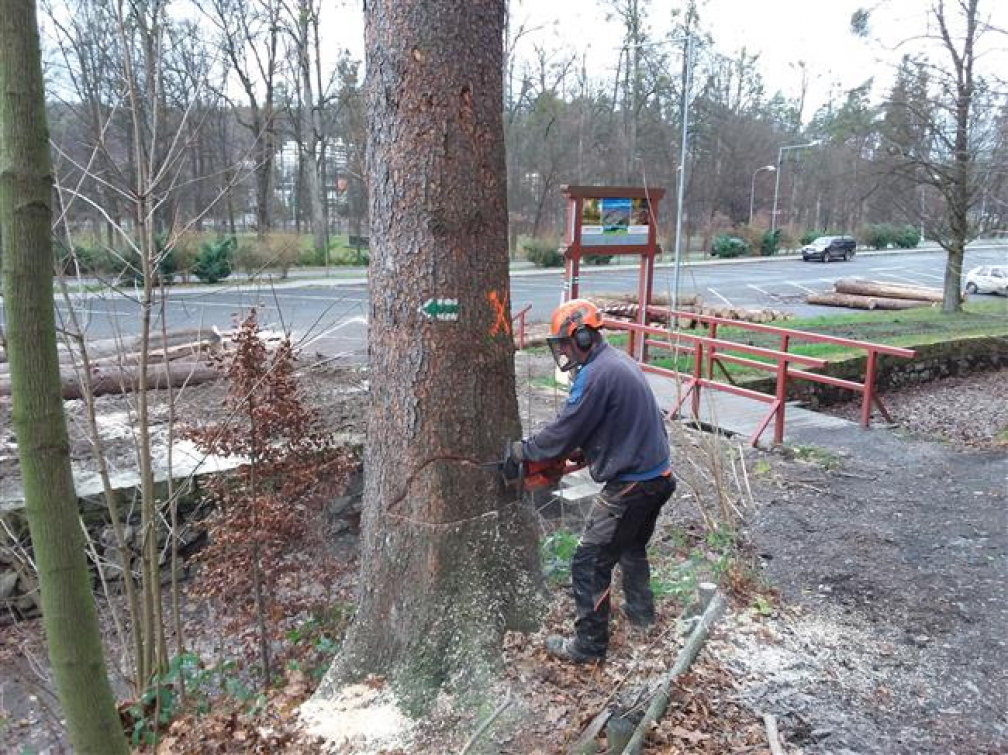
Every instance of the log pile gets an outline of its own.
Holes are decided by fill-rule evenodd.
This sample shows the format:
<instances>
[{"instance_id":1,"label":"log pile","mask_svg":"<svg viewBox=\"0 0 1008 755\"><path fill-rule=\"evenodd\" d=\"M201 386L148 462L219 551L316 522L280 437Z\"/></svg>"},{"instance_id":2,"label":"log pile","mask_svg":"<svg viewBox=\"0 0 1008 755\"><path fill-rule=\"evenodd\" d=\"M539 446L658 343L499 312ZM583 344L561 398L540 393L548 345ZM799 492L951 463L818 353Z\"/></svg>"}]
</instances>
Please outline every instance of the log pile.
<instances>
[{"instance_id":1,"label":"log pile","mask_svg":"<svg viewBox=\"0 0 1008 755\"><path fill-rule=\"evenodd\" d=\"M942 302L943 294L940 289L918 286L851 278L835 281L833 292L820 294L810 294L805 301L810 304L872 310L900 310L937 305Z\"/></svg>"},{"instance_id":2,"label":"log pile","mask_svg":"<svg viewBox=\"0 0 1008 755\"><path fill-rule=\"evenodd\" d=\"M732 307L720 307L704 306L698 297L693 297L692 303L680 303L679 311L720 318L758 323L766 323L786 320L792 317L790 313L778 310L766 309L743 309ZM634 321L639 321L639 305L634 302L622 302L606 300L600 300L599 305L601 311L607 316L624 318ZM669 326L671 317L670 306L653 303L647 306L646 313L648 324L660 326ZM677 323L678 327L695 327L698 321L680 316Z\"/></svg>"},{"instance_id":3,"label":"log pile","mask_svg":"<svg viewBox=\"0 0 1008 755\"><path fill-rule=\"evenodd\" d=\"M137 390L141 376L140 369L142 343L139 336L91 341L86 344L89 367L89 380L84 380L81 346L75 343L59 345L58 357L60 365L61 392L64 399L78 399L84 396L89 384L94 396L129 393ZM149 342L146 374L148 386L153 389L199 385L217 379L219 371L206 360L208 356L219 351L222 346L221 334L205 330L178 330L162 334L152 334ZM10 371L5 354L0 350L0 397L11 395Z\"/></svg>"}]
</instances>

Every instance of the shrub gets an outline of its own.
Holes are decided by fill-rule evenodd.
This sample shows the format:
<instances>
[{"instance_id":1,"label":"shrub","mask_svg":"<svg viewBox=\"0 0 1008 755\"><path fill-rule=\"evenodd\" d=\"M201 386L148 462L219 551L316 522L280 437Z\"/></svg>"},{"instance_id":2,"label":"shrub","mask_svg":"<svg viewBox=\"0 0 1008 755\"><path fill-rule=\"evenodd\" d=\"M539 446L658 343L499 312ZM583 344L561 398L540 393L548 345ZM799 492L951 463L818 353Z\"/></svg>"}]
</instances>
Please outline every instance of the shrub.
<instances>
[{"instance_id":1,"label":"shrub","mask_svg":"<svg viewBox=\"0 0 1008 755\"><path fill-rule=\"evenodd\" d=\"M778 250L789 249L794 249L798 247L797 237L786 226L775 229L778 235L777 242L777 246Z\"/></svg>"},{"instance_id":2,"label":"shrub","mask_svg":"<svg viewBox=\"0 0 1008 755\"><path fill-rule=\"evenodd\" d=\"M173 257L177 272L181 275L183 282L188 282L200 248L200 240L198 234L191 232L187 232L177 236L173 249Z\"/></svg>"},{"instance_id":3,"label":"shrub","mask_svg":"<svg viewBox=\"0 0 1008 755\"><path fill-rule=\"evenodd\" d=\"M261 243L262 253L266 266L279 268L282 279L287 277L290 267L298 261L302 248L302 239L298 234L289 232L271 232L265 236ZM314 260L314 249L310 250Z\"/></svg>"},{"instance_id":4,"label":"shrub","mask_svg":"<svg viewBox=\"0 0 1008 755\"><path fill-rule=\"evenodd\" d=\"M55 249L58 270L65 275L86 275L96 271L98 262L102 258L100 249L76 243L72 248L61 242L56 242Z\"/></svg>"},{"instance_id":5,"label":"shrub","mask_svg":"<svg viewBox=\"0 0 1008 755\"><path fill-rule=\"evenodd\" d=\"M236 239L232 237L226 237L216 241L209 240L203 243L197 256L193 268L193 272L200 281L212 284L228 277L232 271L232 256L237 245Z\"/></svg>"},{"instance_id":6,"label":"shrub","mask_svg":"<svg viewBox=\"0 0 1008 755\"><path fill-rule=\"evenodd\" d=\"M233 268L239 270L250 277L259 273L266 264L264 249L256 237L247 235L235 238L235 244L231 259Z\"/></svg>"},{"instance_id":7,"label":"shrub","mask_svg":"<svg viewBox=\"0 0 1008 755\"><path fill-rule=\"evenodd\" d=\"M592 255L588 256L584 256L583 259L586 263L598 266L611 264L610 263L614 255Z\"/></svg>"},{"instance_id":8,"label":"shrub","mask_svg":"<svg viewBox=\"0 0 1008 755\"><path fill-rule=\"evenodd\" d=\"M756 226L742 225L734 229L730 235L740 238L746 242L750 250L760 246L765 229L760 228Z\"/></svg>"},{"instance_id":9,"label":"shrub","mask_svg":"<svg viewBox=\"0 0 1008 755\"><path fill-rule=\"evenodd\" d=\"M748 254L750 250L750 245L741 237L724 234L720 234L714 238L711 251L713 256L732 258L742 256Z\"/></svg>"},{"instance_id":10,"label":"shrub","mask_svg":"<svg viewBox=\"0 0 1008 755\"><path fill-rule=\"evenodd\" d=\"M896 230L894 242L897 247L903 249L908 249L915 248L919 245L921 237L919 229L915 226L911 225L905 225Z\"/></svg>"},{"instance_id":11,"label":"shrub","mask_svg":"<svg viewBox=\"0 0 1008 755\"><path fill-rule=\"evenodd\" d=\"M771 232L769 229L763 233L760 244L760 254L763 256L773 256L778 250L778 246L782 233L779 228Z\"/></svg>"},{"instance_id":12,"label":"shrub","mask_svg":"<svg viewBox=\"0 0 1008 755\"><path fill-rule=\"evenodd\" d=\"M896 230L892 225L883 223L864 226L858 235L858 241L865 246L876 249L887 249L896 239Z\"/></svg>"},{"instance_id":13,"label":"shrub","mask_svg":"<svg viewBox=\"0 0 1008 755\"><path fill-rule=\"evenodd\" d=\"M810 244L821 235L825 235L813 229L808 229L801 233L799 237L799 241L802 246L805 246Z\"/></svg>"},{"instance_id":14,"label":"shrub","mask_svg":"<svg viewBox=\"0 0 1008 755\"><path fill-rule=\"evenodd\" d=\"M523 246L529 261L539 267L562 267L564 260L563 256L558 249L556 243L548 240L532 240L525 242Z\"/></svg>"},{"instance_id":15,"label":"shrub","mask_svg":"<svg viewBox=\"0 0 1008 755\"><path fill-rule=\"evenodd\" d=\"M345 246L334 246L330 248L329 259L330 264L342 266L360 266L369 264L369 250L365 248L358 249Z\"/></svg>"},{"instance_id":16,"label":"shrub","mask_svg":"<svg viewBox=\"0 0 1008 755\"><path fill-rule=\"evenodd\" d=\"M158 284L171 285L174 281L174 277L178 267L175 255L175 247L169 244L168 233L160 232L154 236L155 246L154 254L157 262L154 273L154 283Z\"/></svg>"}]
</instances>

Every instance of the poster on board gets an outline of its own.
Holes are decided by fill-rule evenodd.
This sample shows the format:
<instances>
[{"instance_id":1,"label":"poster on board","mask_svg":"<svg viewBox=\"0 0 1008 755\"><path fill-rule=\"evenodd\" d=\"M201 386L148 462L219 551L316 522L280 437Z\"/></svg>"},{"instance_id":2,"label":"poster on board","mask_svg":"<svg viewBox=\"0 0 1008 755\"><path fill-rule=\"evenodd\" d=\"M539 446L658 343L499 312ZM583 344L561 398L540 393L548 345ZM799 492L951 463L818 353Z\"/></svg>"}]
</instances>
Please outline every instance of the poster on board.
<instances>
[{"instance_id":1,"label":"poster on board","mask_svg":"<svg viewBox=\"0 0 1008 755\"><path fill-rule=\"evenodd\" d=\"M585 198L582 203L581 246L621 245L646 245L648 241L648 233L650 221L647 200L643 198Z\"/></svg>"}]
</instances>

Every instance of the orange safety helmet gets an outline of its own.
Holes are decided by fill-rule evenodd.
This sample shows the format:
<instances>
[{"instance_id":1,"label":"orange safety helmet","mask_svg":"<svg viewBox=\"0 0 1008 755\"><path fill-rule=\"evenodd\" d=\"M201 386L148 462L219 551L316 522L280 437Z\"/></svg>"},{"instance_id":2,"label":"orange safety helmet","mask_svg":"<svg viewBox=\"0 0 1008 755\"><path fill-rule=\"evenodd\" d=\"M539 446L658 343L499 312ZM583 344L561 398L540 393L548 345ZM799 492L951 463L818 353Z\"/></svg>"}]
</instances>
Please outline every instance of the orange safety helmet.
<instances>
[{"instance_id":1,"label":"orange safety helmet","mask_svg":"<svg viewBox=\"0 0 1008 755\"><path fill-rule=\"evenodd\" d=\"M595 332L602 327L602 319L597 307L591 302L585 299L573 299L558 306L552 313L550 332L547 341L558 367L563 371L568 371L583 363L584 358L590 350L595 340Z\"/></svg>"}]
</instances>

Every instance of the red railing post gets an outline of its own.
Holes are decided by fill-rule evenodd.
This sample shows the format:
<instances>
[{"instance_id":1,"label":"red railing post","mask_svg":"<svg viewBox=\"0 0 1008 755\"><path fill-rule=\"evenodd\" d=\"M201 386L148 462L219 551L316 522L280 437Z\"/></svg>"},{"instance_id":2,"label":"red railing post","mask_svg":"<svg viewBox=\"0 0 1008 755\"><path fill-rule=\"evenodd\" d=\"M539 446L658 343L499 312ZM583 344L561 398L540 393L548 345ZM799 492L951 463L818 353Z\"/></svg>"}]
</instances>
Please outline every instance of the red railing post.
<instances>
[{"instance_id":1,"label":"red railing post","mask_svg":"<svg viewBox=\"0 0 1008 755\"><path fill-rule=\"evenodd\" d=\"M698 421L700 409L700 394L702 374L703 354L703 343L698 340L695 344L693 374L692 398L691 403L693 418Z\"/></svg>"},{"instance_id":2,"label":"red railing post","mask_svg":"<svg viewBox=\"0 0 1008 755\"><path fill-rule=\"evenodd\" d=\"M876 353L875 348L869 348L867 358L862 405L861 418L861 425L866 428L870 427L870 421L872 402L874 400L875 386L875 375Z\"/></svg>"},{"instance_id":3,"label":"red railing post","mask_svg":"<svg viewBox=\"0 0 1008 755\"><path fill-rule=\"evenodd\" d=\"M714 349L709 349L707 353L707 376L709 379L713 379L713 366L715 358ZM717 323L712 321L708 325L708 337L714 340L717 336Z\"/></svg>"},{"instance_id":4,"label":"red railing post","mask_svg":"<svg viewBox=\"0 0 1008 755\"><path fill-rule=\"evenodd\" d=\"M776 393L777 407L775 419L774 438L774 444L778 445L783 442L785 419L785 410L787 394L787 386L789 362L786 358L782 358L778 363ZM789 334L783 333L781 337L780 351L787 354L789 345Z\"/></svg>"},{"instance_id":5,"label":"red railing post","mask_svg":"<svg viewBox=\"0 0 1008 755\"><path fill-rule=\"evenodd\" d=\"M532 304L528 304L517 313L512 316L512 331L517 333L518 346L518 350L524 350L526 341L526 319L527 313L532 309Z\"/></svg>"}]
</instances>

